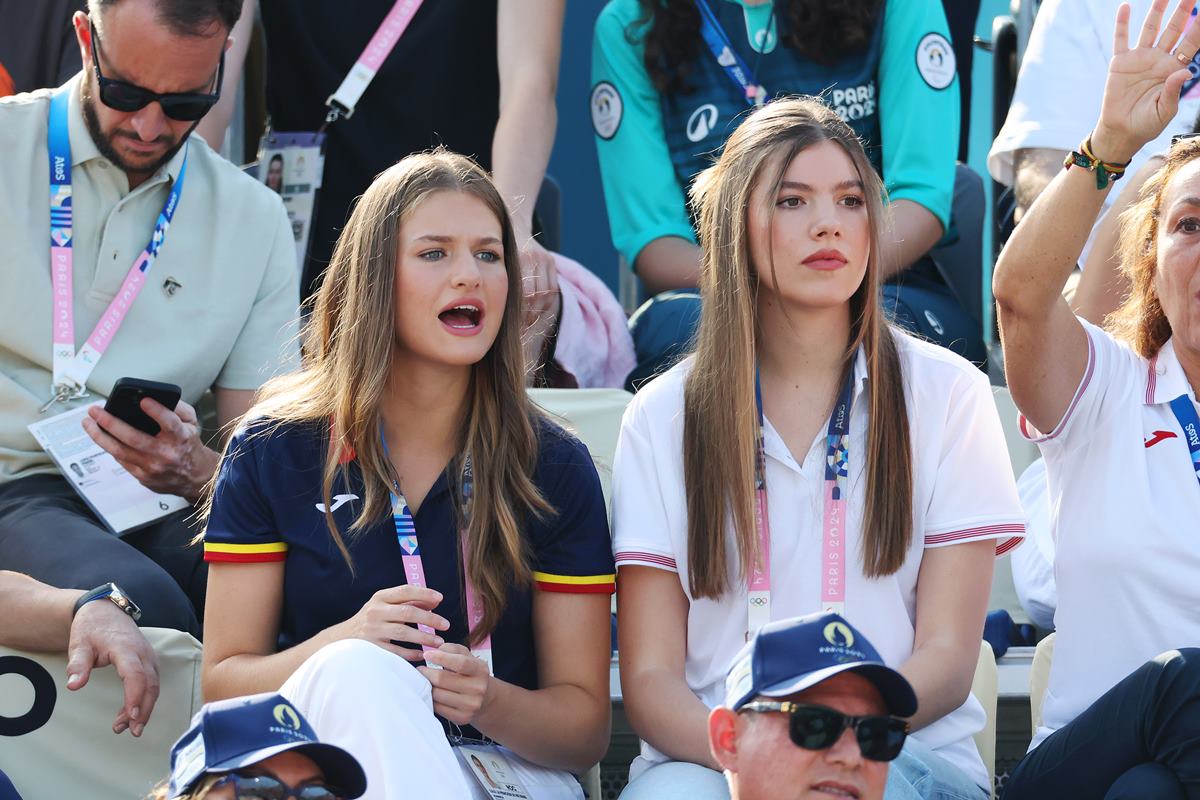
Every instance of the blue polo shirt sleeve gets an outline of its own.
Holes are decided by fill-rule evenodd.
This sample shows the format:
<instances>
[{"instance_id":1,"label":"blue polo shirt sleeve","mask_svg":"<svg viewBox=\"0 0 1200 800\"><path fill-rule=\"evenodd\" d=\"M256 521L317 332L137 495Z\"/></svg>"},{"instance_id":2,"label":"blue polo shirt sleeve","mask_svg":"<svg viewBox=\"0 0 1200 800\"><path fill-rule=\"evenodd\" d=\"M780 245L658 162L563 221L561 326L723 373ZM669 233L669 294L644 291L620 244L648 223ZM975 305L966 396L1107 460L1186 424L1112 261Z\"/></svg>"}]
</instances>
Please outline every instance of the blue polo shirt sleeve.
<instances>
[{"instance_id":1,"label":"blue polo shirt sleeve","mask_svg":"<svg viewBox=\"0 0 1200 800\"><path fill-rule=\"evenodd\" d=\"M949 226L960 125L960 92L946 18L939 0L890 0L885 7L883 46L878 74L883 173L891 201L905 199L918 203L939 218L946 231Z\"/></svg>"},{"instance_id":2,"label":"blue polo shirt sleeve","mask_svg":"<svg viewBox=\"0 0 1200 800\"><path fill-rule=\"evenodd\" d=\"M531 536L533 576L537 589L550 592L612 594L615 589L615 572L604 498L598 474L587 448L577 439L551 423L545 421L541 430L542 442L537 474L538 486L554 511L534 523Z\"/></svg>"},{"instance_id":3,"label":"blue polo shirt sleeve","mask_svg":"<svg viewBox=\"0 0 1200 800\"><path fill-rule=\"evenodd\" d=\"M204 534L204 560L210 562L254 563L284 561L287 554L287 545L281 534L264 492L261 466L271 439L282 434L278 431L267 431L263 423L252 424L241 428L231 439L218 469L211 510Z\"/></svg>"},{"instance_id":4,"label":"blue polo shirt sleeve","mask_svg":"<svg viewBox=\"0 0 1200 800\"><path fill-rule=\"evenodd\" d=\"M632 267L642 249L654 239L670 236L696 241L687 210L684 191L675 174L665 136L659 94L644 66L642 32L636 29L641 10L638 0L610 0L598 17L594 31L590 107L608 217L614 246Z\"/></svg>"},{"instance_id":5,"label":"blue polo shirt sleeve","mask_svg":"<svg viewBox=\"0 0 1200 800\"><path fill-rule=\"evenodd\" d=\"M12 783L4 773L0 770L0 800L21 800L21 796L17 792Z\"/></svg>"}]
</instances>

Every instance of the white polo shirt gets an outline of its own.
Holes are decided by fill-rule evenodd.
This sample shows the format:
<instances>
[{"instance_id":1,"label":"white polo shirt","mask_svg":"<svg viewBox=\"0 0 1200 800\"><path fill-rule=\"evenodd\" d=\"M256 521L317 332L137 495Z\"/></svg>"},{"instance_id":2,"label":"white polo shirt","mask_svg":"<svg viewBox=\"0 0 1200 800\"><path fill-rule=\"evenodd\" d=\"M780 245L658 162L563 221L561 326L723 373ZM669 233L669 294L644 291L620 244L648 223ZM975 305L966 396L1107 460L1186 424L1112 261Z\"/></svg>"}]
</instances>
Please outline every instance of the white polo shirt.
<instances>
[{"instance_id":1,"label":"white polo shirt","mask_svg":"<svg viewBox=\"0 0 1200 800\"><path fill-rule=\"evenodd\" d=\"M912 654L915 624L917 579L924 549L995 538L1001 553L1018 544L1023 533L1023 519L1000 422L986 376L959 356L901 333L897 336L906 393L914 462L913 542L899 572L873 580L852 569L847 577L845 614L871 641L889 665L901 666ZM747 588L737 575L737 558L731 559L731 592L719 600L692 598L689 592L685 487L682 455L684 383L692 362L688 359L648 385L635 397L625 414L614 463L613 530L617 566L642 565L676 572L689 603L685 677L690 688L711 708L723 702L723 679L733 658L743 644L747 621ZM766 475L771 532L772 618L780 619L819 611L825 436L824 427L798 464L768 419L765 426ZM971 737L986 723L983 708L973 696L959 708L915 735L981 786L989 785L986 771ZM851 413L849 494L846 553L860 553L865 484L863 459L868 410L862 391L867 374L861 352L855 364L855 401ZM668 758L645 743L630 775Z\"/></svg>"},{"instance_id":2,"label":"white polo shirt","mask_svg":"<svg viewBox=\"0 0 1200 800\"><path fill-rule=\"evenodd\" d=\"M1055 730L1067 724L1113 686L1146 661L1167 650L1200 644L1200 491L1185 438L1168 403L1182 394L1196 400L1170 341L1148 362L1102 330L1080 319L1089 336L1089 360L1080 386L1061 423L1048 435L1035 439L1046 460L1051 520L1057 542L1054 566L1058 593L1055 652L1043 709L1043 725L1032 739L1031 750ZM1041 436L1022 418L1022 431L1031 438Z\"/></svg>"}]
</instances>

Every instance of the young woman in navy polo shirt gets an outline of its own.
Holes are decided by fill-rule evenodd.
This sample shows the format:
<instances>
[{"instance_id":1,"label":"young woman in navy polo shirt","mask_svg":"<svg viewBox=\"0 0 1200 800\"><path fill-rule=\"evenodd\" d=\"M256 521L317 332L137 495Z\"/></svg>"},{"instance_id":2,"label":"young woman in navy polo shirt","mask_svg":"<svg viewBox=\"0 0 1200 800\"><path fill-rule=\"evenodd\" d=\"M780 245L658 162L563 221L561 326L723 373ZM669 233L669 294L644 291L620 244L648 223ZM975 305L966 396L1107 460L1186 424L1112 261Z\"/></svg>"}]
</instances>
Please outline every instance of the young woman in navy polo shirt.
<instances>
[{"instance_id":1,"label":"young woman in navy polo shirt","mask_svg":"<svg viewBox=\"0 0 1200 800\"><path fill-rule=\"evenodd\" d=\"M301 708L322 736L355 754L369 774L368 797L488 797L469 764L472 753L523 786L531 798L582 798L573 776L598 761L608 743L609 602L614 573L600 482L585 447L538 412L525 395L519 328L521 294L518 252L502 199L482 170L462 156L437 152L408 157L381 175L358 203L339 242L309 323L305 369L267 385L249 422L233 437L217 477L204 540L212 602L206 615L204 681L207 700L278 689ZM478 750L449 747L447 735L495 742Z\"/></svg>"}]
</instances>

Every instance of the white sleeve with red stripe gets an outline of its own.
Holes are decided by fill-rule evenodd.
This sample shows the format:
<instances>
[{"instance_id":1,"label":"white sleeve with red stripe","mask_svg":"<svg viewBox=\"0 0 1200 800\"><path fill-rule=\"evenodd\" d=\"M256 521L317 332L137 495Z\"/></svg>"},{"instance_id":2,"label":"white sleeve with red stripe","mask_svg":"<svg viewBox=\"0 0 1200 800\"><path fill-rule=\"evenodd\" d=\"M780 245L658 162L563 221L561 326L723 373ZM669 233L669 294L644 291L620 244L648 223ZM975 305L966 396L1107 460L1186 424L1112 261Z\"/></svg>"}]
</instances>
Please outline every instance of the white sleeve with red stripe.
<instances>
[{"instance_id":1,"label":"white sleeve with red stripe","mask_svg":"<svg viewBox=\"0 0 1200 800\"><path fill-rule=\"evenodd\" d=\"M1146 363L1126 346L1115 340L1108 332L1078 317L1087 335L1088 357L1085 369L1078 386L1063 416L1050 432L1042 433L1021 414L1018 419L1019 429L1023 437L1041 447L1065 447L1075 440L1087 441L1089 431L1102 424L1108 411L1123 408L1123 404L1105 401L1110 397L1123 396L1130 386L1145 384L1147 392L1152 396L1154 373L1152 368L1149 372L1150 379L1146 381ZM1073 432L1081 429L1086 431L1077 438Z\"/></svg>"},{"instance_id":2,"label":"white sleeve with red stripe","mask_svg":"<svg viewBox=\"0 0 1200 800\"><path fill-rule=\"evenodd\" d=\"M985 375L974 370L972 374L964 373L953 382L946 399L944 428L941 432L941 454L917 453L917 459L940 456L925 518L924 547L934 548L990 539L996 539L996 554L1001 555L1019 545L1024 535L1024 515L1017 492L1007 447L990 385Z\"/></svg>"},{"instance_id":3,"label":"white sleeve with red stripe","mask_svg":"<svg viewBox=\"0 0 1200 800\"><path fill-rule=\"evenodd\" d=\"M661 397L663 386L650 386L626 409L614 458L612 516L614 558L617 568L636 565L678 572L674 541L686 541L686 534L678 528L685 524L682 464L679 424L668 414L669 423L654 425L645 407L648 400L660 406L671 403L667 397ZM655 382L677 378L669 373Z\"/></svg>"}]
</instances>

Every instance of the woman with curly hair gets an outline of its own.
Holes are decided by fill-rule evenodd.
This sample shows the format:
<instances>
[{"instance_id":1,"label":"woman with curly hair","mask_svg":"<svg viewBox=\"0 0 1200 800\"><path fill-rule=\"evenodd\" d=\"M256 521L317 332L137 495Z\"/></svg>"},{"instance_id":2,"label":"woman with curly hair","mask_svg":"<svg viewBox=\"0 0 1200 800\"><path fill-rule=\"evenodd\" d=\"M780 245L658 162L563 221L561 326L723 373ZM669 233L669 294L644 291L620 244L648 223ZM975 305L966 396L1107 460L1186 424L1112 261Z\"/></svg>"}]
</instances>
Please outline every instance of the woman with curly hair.
<instances>
[{"instance_id":1,"label":"woman with curly hair","mask_svg":"<svg viewBox=\"0 0 1200 800\"><path fill-rule=\"evenodd\" d=\"M946 19L939 0L848 0L834 4L821 0L610 0L598 18L594 35L591 110L614 245L651 293L696 288L701 258L685 197L696 175L709 164L748 109L782 95L819 95L864 141L872 166L883 176L890 198L885 304L898 307L900 323L946 346L957 339L956 351L977 363L984 359L978 328L950 291L927 254L949 229L959 123L959 87ZM650 353L638 341L643 373ZM903 276L903 288L892 285Z\"/></svg>"},{"instance_id":2,"label":"woman with curly hair","mask_svg":"<svg viewBox=\"0 0 1200 800\"><path fill-rule=\"evenodd\" d=\"M1130 289L1124 302L1100 328L1074 315L1061 293L1111 185L1141 146L1156 138L1175 116L1188 65L1200 44L1200 28L1193 25L1183 34L1196 0L1182 0L1166 19L1167 0L1155 0L1135 45L1129 45L1130 7L1125 3L1117 13L1113 50L1098 123L1021 222L997 263L994 282L1008 380L1025 435L1037 442L1045 458L1055 551L1057 641L1041 721L1029 753L1006 783L1005 798L1192 798L1200 791L1200 591L1200 557L1196 539L1200 514L1200 425L1196 402L1200 375L1200 139L1186 137L1172 144L1162 168L1147 181L1121 221L1120 261Z\"/></svg>"}]
</instances>

